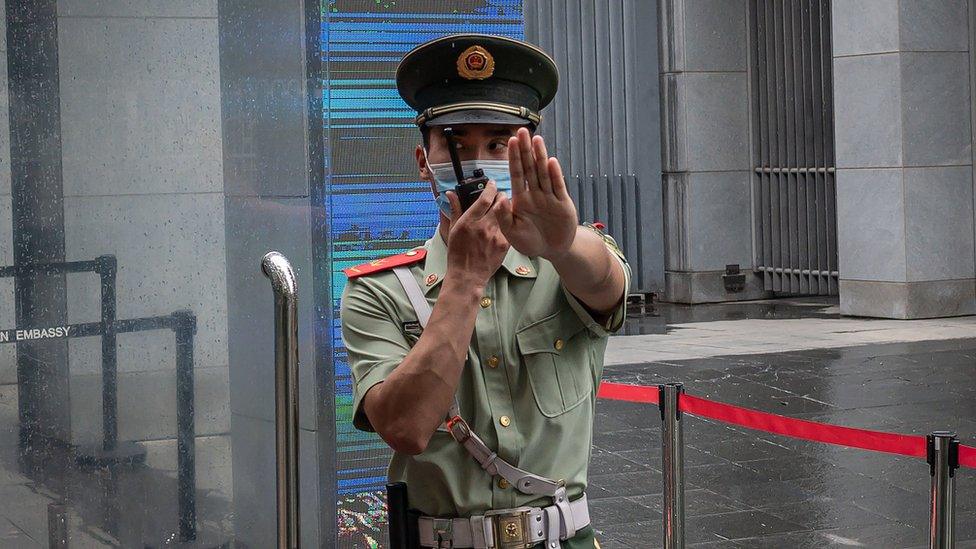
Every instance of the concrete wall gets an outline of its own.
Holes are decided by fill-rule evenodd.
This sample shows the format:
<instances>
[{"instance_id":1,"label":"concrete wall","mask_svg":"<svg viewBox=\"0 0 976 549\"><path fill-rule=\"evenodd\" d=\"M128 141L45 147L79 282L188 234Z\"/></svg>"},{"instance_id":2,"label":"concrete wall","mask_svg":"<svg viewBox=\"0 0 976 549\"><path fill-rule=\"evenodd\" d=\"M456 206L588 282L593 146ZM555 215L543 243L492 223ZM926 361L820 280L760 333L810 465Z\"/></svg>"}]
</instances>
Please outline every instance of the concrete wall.
<instances>
[{"instance_id":1,"label":"concrete wall","mask_svg":"<svg viewBox=\"0 0 976 549\"><path fill-rule=\"evenodd\" d=\"M13 240L12 229L10 144L7 66L6 17L0 17L0 265L12 265L14 260L12 244ZM0 278L0 329L7 329L15 326L14 308L14 278ZM0 345L0 385L15 385L17 381L16 370L16 351L14 345ZM0 0L0 14L5 12L5 0Z\"/></svg>"},{"instance_id":2,"label":"concrete wall","mask_svg":"<svg viewBox=\"0 0 976 549\"><path fill-rule=\"evenodd\" d=\"M897 318L934 317L976 313L976 282L974 278L974 231L969 34L967 1L963 0L929 1L850 0L833 3L835 129L837 161L838 241L841 310L843 314Z\"/></svg>"},{"instance_id":3,"label":"concrete wall","mask_svg":"<svg viewBox=\"0 0 976 549\"><path fill-rule=\"evenodd\" d=\"M220 435L229 432L226 283L224 264L223 198L217 57L216 1L171 2L62 0L58 5L58 27L66 260L88 260L104 253L118 257L118 318L132 318L165 314L184 308L196 312L198 319L195 386L197 435ZM169 468L175 461L176 410L175 345L172 332L158 331L119 335L119 437L149 441L150 464ZM99 337L69 341L70 395L70 444L92 444L101 441L101 358ZM0 220L0 265L13 264L5 29L0 29ZM66 283L70 323L98 321L99 291L97 274L72 274ZM224 437L203 437L196 445L201 465L229 460L229 444ZM15 327L13 278L0 279L0 328ZM0 384L16 384L15 345L1 345L0 350ZM230 498L229 470L218 469L198 477L202 488L218 488Z\"/></svg>"},{"instance_id":4,"label":"concrete wall","mask_svg":"<svg viewBox=\"0 0 976 549\"><path fill-rule=\"evenodd\" d=\"M752 259L751 185L749 125L747 4L745 0L660 0L661 47L662 157L665 203L665 301L688 303L753 299L764 295L761 278L751 273ZM729 293L723 288L722 275L727 264L739 264L747 275L747 286L741 293Z\"/></svg>"}]
</instances>

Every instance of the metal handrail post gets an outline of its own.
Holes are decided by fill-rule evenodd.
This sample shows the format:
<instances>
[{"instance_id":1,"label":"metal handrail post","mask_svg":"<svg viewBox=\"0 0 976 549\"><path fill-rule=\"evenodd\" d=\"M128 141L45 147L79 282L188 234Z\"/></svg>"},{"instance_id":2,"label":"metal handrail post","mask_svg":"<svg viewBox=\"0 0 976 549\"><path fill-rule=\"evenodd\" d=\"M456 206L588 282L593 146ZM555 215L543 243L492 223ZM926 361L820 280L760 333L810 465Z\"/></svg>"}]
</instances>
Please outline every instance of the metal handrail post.
<instances>
[{"instance_id":1,"label":"metal handrail post","mask_svg":"<svg viewBox=\"0 0 976 549\"><path fill-rule=\"evenodd\" d=\"M958 465L958 440L953 432L945 431L936 431L927 436L927 460L930 465L931 484L930 505L930 549L952 549L955 545L955 496L954 473Z\"/></svg>"},{"instance_id":2,"label":"metal handrail post","mask_svg":"<svg viewBox=\"0 0 976 549\"><path fill-rule=\"evenodd\" d=\"M266 254L262 260L262 270L271 281L275 297L275 411L276 459L277 549L297 549L299 545L299 467L298 384L298 364L297 281L290 262L281 253L273 251Z\"/></svg>"},{"instance_id":3,"label":"metal handrail post","mask_svg":"<svg viewBox=\"0 0 976 549\"><path fill-rule=\"evenodd\" d=\"M663 443L662 464L664 496L663 507L663 537L665 549L684 549L685 545L683 450L683 429L679 407L679 399L683 391L683 385L679 383L670 383L659 386L659 404L662 420L662 439Z\"/></svg>"}]
</instances>

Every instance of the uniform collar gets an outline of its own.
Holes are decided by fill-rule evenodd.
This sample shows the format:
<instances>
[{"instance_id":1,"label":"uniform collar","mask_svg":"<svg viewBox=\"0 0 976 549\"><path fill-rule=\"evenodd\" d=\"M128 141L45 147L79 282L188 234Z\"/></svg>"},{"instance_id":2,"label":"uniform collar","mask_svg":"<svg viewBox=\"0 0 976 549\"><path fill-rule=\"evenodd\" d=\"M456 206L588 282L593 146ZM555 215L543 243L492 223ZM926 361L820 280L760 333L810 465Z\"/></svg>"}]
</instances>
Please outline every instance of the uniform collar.
<instances>
[{"instance_id":1,"label":"uniform collar","mask_svg":"<svg viewBox=\"0 0 976 549\"><path fill-rule=\"evenodd\" d=\"M426 294L433 288L439 285L444 277L447 265L447 245L442 236L439 224L433 236L423 245L427 251L425 258L422 283ZM537 262L517 251L514 247L510 247L504 260L502 266L509 274L518 278L536 278Z\"/></svg>"}]
</instances>

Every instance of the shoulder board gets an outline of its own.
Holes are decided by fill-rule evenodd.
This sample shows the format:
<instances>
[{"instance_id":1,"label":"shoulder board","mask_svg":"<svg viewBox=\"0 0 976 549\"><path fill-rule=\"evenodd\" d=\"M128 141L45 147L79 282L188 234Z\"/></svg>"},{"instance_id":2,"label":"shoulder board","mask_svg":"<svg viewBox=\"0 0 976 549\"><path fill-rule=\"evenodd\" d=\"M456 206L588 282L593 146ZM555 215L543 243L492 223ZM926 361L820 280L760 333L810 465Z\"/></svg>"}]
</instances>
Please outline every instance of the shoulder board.
<instances>
[{"instance_id":1,"label":"shoulder board","mask_svg":"<svg viewBox=\"0 0 976 549\"><path fill-rule=\"evenodd\" d=\"M409 265L424 259L427 249L419 248L404 253L385 257L352 267L347 268L342 271L346 274L349 279L365 275L388 270L400 266Z\"/></svg>"}]
</instances>

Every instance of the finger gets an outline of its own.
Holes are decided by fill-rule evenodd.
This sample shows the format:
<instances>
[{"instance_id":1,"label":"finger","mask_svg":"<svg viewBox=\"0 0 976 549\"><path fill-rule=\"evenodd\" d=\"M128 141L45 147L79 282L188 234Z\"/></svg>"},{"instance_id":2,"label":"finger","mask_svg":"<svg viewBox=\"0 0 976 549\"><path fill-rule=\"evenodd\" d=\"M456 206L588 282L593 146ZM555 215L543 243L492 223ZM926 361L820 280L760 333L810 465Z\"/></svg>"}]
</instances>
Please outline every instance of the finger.
<instances>
[{"instance_id":1,"label":"finger","mask_svg":"<svg viewBox=\"0 0 976 549\"><path fill-rule=\"evenodd\" d=\"M448 200L451 208L451 219L452 223L456 222L463 213L461 207L458 195L453 191L445 191Z\"/></svg>"},{"instance_id":2,"label":"finger","mask_svg":"<svg viewBox=\"0 0 976 549\"><path fill-rule=\"evenodd\" d=\"M517 133L519 144L519 149L522 169L527 183L527 188L529 191L538 190L539 186L531 142L531 138L527 129L521 127Z\"/></svg>"},{"instance_id":3,"label":"finger","mask_svg":"<svg viewBox=\"0 0 976 549\"><path fill-rule=\"evenodd\" d=\"M550 179L548 164L549 157L542 136L537 136L533 137L531 142L539 185L541 190L547 193L552 193L552 186Z\"/></svg>"},{"instance_id":4,"label":"finger","mask_svg":"<svg viewBox=\"0 0 976 549\"><path fill-rule=\"evenodd\" d=\"M518 142L518 137L514 136L509 139L508 148L510 173L512 184L512 194L513 198L525 191L525 178L521 162L521 155Z\"/></svg>"},{"instance_id":5,"label":"finger","mask_svg":"<svg viewBox=\"0 0 976 549\"><path fill-rule=\"evenodd\" d=\"M561 167L557 159L553 157L548 159L547 164L547 172L552 185L552 191L558 200L572 200L568 192L563 174L561 170Z\"/></svg>"},{"instance_id":6,"label":"finger","mask_svg":"<svg viewBox=\"0 0 976 549\"><path fill-rule=\"evenodd\" d=\"M477 219L482 217L488 212L494 201L497 190L494 180L489 181L476 200L465 213L473 219Z\"/></svg>"},{"instance_id":7,"label":"finger","mask_svg":"<svg viewBox=\"0 0 976 549\"><path fill-rule=\"evenodd\" d=\"M514 218L512 204L504 192L500 192L493 209L495 212L499 227L503 234L508 234L514 224Z\"/></svg>"}]
</instances>

